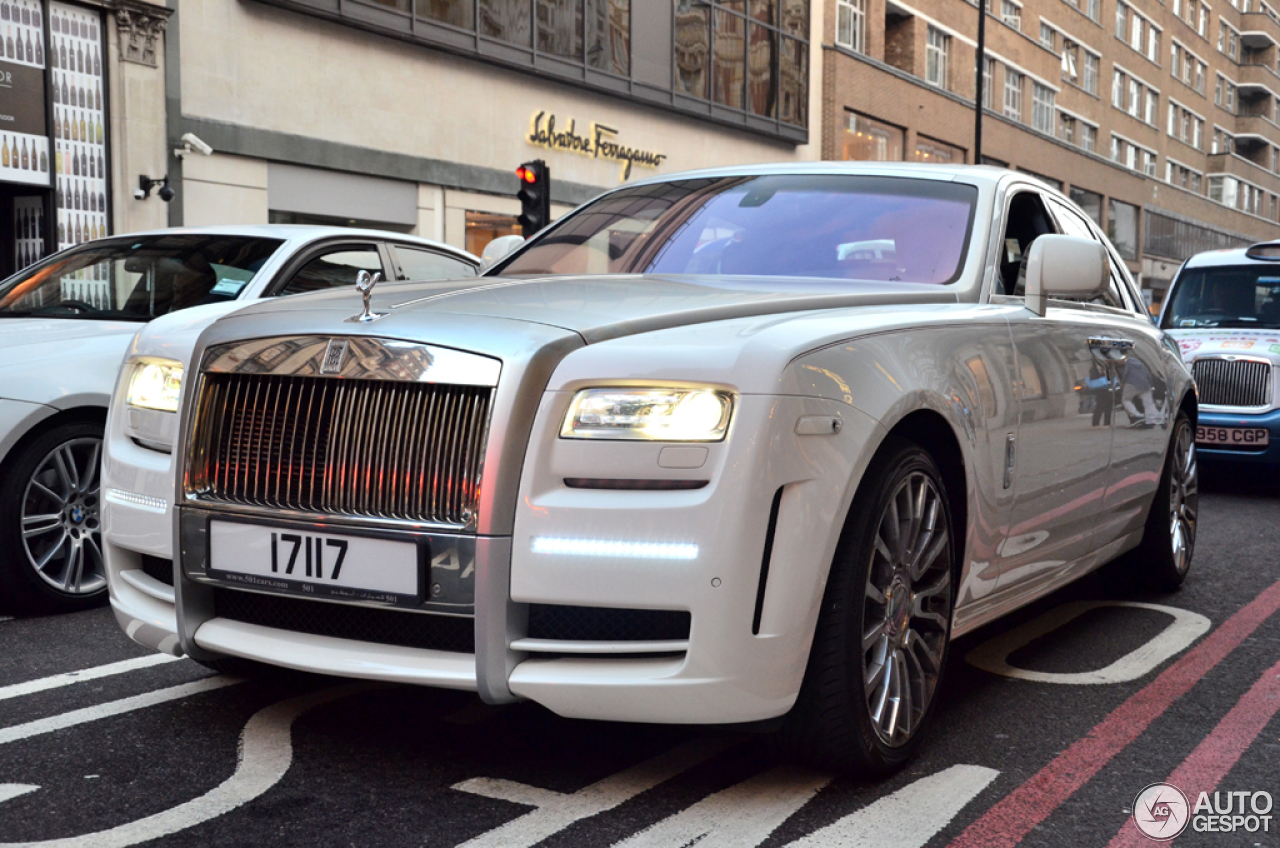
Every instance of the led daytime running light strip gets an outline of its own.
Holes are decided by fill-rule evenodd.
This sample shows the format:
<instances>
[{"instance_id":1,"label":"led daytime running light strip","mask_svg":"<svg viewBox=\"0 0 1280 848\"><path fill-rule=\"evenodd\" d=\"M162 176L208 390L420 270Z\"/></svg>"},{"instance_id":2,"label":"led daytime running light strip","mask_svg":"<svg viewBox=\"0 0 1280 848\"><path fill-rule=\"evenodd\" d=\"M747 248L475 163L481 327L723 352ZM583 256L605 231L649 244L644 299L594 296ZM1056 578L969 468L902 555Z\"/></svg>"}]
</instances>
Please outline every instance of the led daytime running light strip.
<instances>
[{"instance_id":1,"label":"led daytime running light strip","mask_svg":"<svg viewBox=\"0 0 1280 848\"><path fill-rule=\"evenodd\" d=\"M615 540L579 539L545 537L535 537L531 545L533 553L616 558L689 560L698 559L699 545L691 543L664 543Z\"/></svg>"},{"instance_id":2,"label":"led daytime running light strip","mask_svg":"<svg viewBox=\"0 0 1280 848\"><path fill-rule=\"evenodd\" d=\"M109 502L121 505L134 507L157 513L162 515L167 513L168 505L166 500L145 495L112 489L108 489L105 494L104 499Z\"/></svg>"}]
</instances>

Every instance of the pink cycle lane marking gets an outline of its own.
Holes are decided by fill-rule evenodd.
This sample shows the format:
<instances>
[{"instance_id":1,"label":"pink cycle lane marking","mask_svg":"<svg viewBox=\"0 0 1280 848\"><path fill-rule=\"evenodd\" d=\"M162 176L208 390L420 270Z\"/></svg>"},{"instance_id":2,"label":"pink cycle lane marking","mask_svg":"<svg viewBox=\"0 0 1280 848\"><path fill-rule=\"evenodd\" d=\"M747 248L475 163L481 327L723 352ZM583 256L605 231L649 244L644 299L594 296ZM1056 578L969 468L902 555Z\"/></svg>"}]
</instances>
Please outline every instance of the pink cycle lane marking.
<instances>
[{"instance_id":1,"label":"pink cycle lane marking","mask_svg":"<svg viewBox=\"0 0 1280 848\"><path fill-rule=\"evenodd\" d=\"M950 844L950 848L1001 848L1018 844L1035 826L1042 822L1147 729L1149 725L1198 682L1280 608L1280 580L1241 609L1147 685L1124 702L1084 736L976 820Z\"/></svg>"}]
</instances>

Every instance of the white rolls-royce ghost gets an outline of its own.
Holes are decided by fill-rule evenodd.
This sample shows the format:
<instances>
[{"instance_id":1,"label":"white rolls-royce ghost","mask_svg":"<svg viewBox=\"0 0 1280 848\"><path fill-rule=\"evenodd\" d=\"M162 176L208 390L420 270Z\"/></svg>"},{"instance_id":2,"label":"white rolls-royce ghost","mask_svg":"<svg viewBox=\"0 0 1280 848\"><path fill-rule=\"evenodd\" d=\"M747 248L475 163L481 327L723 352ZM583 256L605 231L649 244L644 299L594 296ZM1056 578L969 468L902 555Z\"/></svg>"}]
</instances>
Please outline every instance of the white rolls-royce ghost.
<instances>
[{"instance_id":1,"label":"white rolls-royce ghost","mask_svg":"<svg viewBox=\"0 0 1280 848\"><path fill-rule=\"evenodd\" d=\"M377 271L389 279L475 276L479 260L464 251L407 235L333 227L264 225L151 231L93 241L62 251L0 283L0 611L67 611L105 602L107 591L100 535L101 510L99 469L104 421L121 362L133 337L146 322L185 328L192 336L216 318L252 301L351 284L359 270ZM140 410L166 409L181 366L171 349L138 374L131 395Z\"/></svg>"},{"instance_id":2,"label":"white rolls-royce ghost","mask_svg":"<svg viewBox=\"0 0 1280 848\"><path fill-rule=\"evenodd\" d=\"M135 641L217 667L282 668L477 691L490 704L529 698L564 716L643 722L746 723L783 717L784 735L806 759L868 775L904 763L929 719L951 640L1125 554L1154 586L1176 588L1190 565L1196 530L1195 387L1176 349L1152 323L1123 263L1094 223L1058 191L1004 169L872 163L814 163L712 170L639 181L604 194L537 235L478 280L335 292L246 307L200 333L178 411L154 426L135 416L127 363L119 381L108 439L127 446L146 428L173 434L175 474L107 495L113 516L148 509L172 522L172 570L147 569L139 557L110 557L109 579L118 622ZM1130 422L1122 409L1127 386L1141 382L1169 414ZM128 546L131 520L111 518L106 545ZM161 353L139 348L136 363Z\"/></svg>"}]
</instances>

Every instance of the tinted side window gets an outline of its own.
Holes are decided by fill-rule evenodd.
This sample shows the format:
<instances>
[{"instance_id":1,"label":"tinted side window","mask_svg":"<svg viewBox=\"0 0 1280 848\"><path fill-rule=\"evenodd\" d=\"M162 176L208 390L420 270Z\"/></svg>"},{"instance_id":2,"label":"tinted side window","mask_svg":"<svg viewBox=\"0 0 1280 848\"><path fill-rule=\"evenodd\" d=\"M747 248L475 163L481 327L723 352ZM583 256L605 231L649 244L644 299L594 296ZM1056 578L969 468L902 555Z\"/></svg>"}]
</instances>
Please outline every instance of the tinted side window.
<instances>
[{"instance_id":1,"label":"tinted side window","mask_svg":"<svg viewBox=\"0 0 1280 848\"><path fill-rule=\"evenodd\" d=\"M1051 199L1051 204L1063 230L1063 234L1084 238L1097 242L1098 240L1092 229L1084 218L1064 204ZM1124 287L1116 269L1114 258L1108 250L1110 270L1110 282L1108 291L1088 299L1089 303L1127 310L1131 308L1123 293Z\"/></svg>"},{"instance_id":2,"label":"tinted side window","mask_svg":"<svg viewBox=\"0 0 1280 848\"><path fill-rule=\"evenodd\" d=\"M476 270L472 265L454 257L445 254L423 249L411 248L394 244L393 249L404 280L412 280L417 281L459 279L478 276Z\"/></svg>"},{"instance_id":3,"label":"tinted side window","mask_svg":"<svg viewBox=\"0 0 1280 848\"><path fill-rule=\"evenodd\" d=\"M314 257L295 273L279 294L284 295L296 294L354 285L359 271L365 270L371 273L384 271L381 258L375 245L361 246L345 246L332 249Z\"/></svg>"}]
</instances>

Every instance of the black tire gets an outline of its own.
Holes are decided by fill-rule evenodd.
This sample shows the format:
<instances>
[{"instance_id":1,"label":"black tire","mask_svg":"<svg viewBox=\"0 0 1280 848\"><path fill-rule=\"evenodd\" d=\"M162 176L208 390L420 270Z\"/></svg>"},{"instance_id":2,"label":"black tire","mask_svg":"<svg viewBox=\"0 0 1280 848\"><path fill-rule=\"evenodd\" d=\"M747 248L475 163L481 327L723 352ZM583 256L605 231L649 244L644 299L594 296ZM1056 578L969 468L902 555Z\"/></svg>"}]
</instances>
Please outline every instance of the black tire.
<instances>
[{"instance_id":1,"label":"black tire","mask_svg":"<svg viewBox=\"0 0 1280 848\"><path fill-rule=\"evenodd\" d=\"M1160 482L1146 522L1142 542L1128 556L1125 563L1130 573L1146 587L1163 592L1173 592L1182 585L1189 571L1194 550L1198 510L1198 464L1195 452L1194 429L1186 413L1181 411L1176 416Z\"/></svg>"},{"instance_id":2,"label":"black tire","mask_svg":"<svg viewBox=\"0 0 1280 848\"><path fill-rule=\"evenodd\" d=\"M941 472L930 455L914 442L890 436L870 465L854 500L830 572L805 677L795 706L787 718L779 740L789 756L815 766L862 777L876 777L900 768L913 756L933 711L946 662L955 590L953 584L956 533ZM891 519L906 487L908 505L923 486L936 506L931 529ZM907 724L885 727L890 686L894 677L905 681L906 703ZM917 551L924 552L917 578L908 563ZM908 537L902 546L886 540L892 529L902 538L904 528ZM882 603L872 597L883 583Z\"/></svg>"},{"instance_id":3,"label":"black tire","mask_svg":"<svg viewBox=\"0 0 1280 848\"><path fill-rule=\"evenodd\" d=\"M107 598L100 520L100 473L103 426L86 420L60 423L17 448L5 466L0 485L0 605L7 611L23 613L72 612L102 605Z\"/></svg>"}]
</instances>

